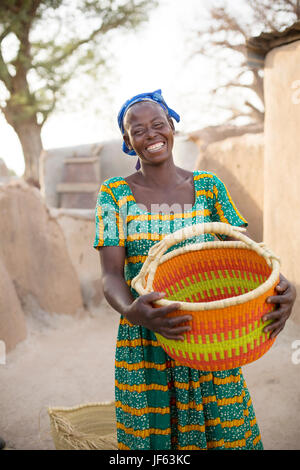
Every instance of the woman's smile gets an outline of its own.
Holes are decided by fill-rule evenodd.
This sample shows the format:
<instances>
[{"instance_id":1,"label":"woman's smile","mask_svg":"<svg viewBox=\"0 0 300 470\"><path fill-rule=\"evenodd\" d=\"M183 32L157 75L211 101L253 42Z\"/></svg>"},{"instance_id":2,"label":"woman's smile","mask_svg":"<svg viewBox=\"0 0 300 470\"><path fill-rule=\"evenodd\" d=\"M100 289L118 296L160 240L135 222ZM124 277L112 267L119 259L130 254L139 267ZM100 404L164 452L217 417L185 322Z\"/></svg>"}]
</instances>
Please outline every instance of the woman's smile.
<instances>
[{"instance_id":1,"label":"woman's smile","mask_svg":"<svg viewBox=\"0 0 300 470\"><path fill-rule=\"evenodd\" d=\"M155 153L160 151L164 146L165 148L165 143L161 141L158 142L153 144L152 144L146 147L146 150L151 153Z\"/></svg>"}]
</instances>

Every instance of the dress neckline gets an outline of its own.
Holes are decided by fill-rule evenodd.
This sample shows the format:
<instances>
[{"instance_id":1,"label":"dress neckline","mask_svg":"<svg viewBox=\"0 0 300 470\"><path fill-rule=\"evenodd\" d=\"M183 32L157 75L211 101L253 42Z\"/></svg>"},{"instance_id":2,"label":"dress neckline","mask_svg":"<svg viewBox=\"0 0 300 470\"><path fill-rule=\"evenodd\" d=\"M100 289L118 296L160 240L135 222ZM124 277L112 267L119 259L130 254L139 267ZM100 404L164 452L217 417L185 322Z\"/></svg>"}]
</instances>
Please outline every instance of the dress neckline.
<instances>
[{"instance_id":1,"label":"dress neckline","mask_svg":"<svg viewBox=\"0 0 300 470\"><path fill-rule=\"evenodd\" d=\"M175 213L165 213L161 211L159 212L152 212L146 211L139 207L139 206L134 196L130 186L128 182L123 178L122 178L124 182L127 186L130 192L132 197L135 204L142 213L152 215L166 215L170 216L171 215L175 215ZM194 211L197 203L197 195L195 181L195 171L192 171L193 175L194 195L194 203L191 209L186 210L182 212L179 213L181 214L188 213Z\"/></svg>"}]
</instances>

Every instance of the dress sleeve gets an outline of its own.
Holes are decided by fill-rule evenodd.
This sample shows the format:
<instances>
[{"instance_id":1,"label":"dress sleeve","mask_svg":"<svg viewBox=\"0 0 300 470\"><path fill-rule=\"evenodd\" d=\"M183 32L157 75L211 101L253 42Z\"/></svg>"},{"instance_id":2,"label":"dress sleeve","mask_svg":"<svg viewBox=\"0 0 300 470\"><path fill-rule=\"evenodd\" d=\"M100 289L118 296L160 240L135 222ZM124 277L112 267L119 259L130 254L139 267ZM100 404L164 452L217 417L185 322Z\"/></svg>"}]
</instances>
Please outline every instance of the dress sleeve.
<instances>
[{"instance_id":1,"label":"dress sleeve","mask_svg":"<svg viewBox=\"0 0 300 470\"><path fill-rule=\"evenodd\" d=\"M215 175L213 177L213 206L211 218L213 222L221 222L230 224L234 226L243 226L247 227L248 223L247 221L238 210L229 193L224 183ZM223 240L226 239L226 235L218 235L218 239L219 238Z\"/></svg>"},{"instance_id":2,"label":"dress sleeve","mask_svg":"<svg viewBox=\"0 0 300 470\"><path fill-rule=\"evenodd\" d=\"M124 222L120 214L118 202L108 182L104 181L101 186L98 194L96 207L95 210L95 226L96 230L94 243L93 247L98 250L103 246L125 246L124 227Z\"/></svg>"}]
</instances>

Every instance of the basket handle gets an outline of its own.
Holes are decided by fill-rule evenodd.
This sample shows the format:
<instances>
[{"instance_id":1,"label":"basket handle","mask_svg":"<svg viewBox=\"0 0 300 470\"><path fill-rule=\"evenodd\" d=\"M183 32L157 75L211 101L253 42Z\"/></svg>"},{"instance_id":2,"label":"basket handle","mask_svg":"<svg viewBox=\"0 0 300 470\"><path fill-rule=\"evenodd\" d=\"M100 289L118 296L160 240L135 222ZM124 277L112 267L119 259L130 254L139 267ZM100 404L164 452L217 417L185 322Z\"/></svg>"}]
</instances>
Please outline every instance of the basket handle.
<instances>
[{"instance_id":1,"label":"basket handle","mask_svg":"<svg viewBox=\"0 0 300 470\"><path fill-rule=\"evenodd\" d=\"M161 258L168 249L179 242L202 234L209 233L221 234L234 237L248 245L253 250L263 257L271 264L271 258L275 258L279 262L280 262L279 258L270 250L266 248L264 243L257 243L241 233L247 230L243 227L235 227L229 224L218 222L212 222L210 223L201 223L185 227L167 235L159 242L152 246L149 251L148 256L143 265L139 273L131 282L132 287L135 288L138 286L142 287L142 290L150 292L157 266ZM148 279L145 278L148 273ZM189 249L187 245L186 249Z\"/></svg>"}]
</instances>

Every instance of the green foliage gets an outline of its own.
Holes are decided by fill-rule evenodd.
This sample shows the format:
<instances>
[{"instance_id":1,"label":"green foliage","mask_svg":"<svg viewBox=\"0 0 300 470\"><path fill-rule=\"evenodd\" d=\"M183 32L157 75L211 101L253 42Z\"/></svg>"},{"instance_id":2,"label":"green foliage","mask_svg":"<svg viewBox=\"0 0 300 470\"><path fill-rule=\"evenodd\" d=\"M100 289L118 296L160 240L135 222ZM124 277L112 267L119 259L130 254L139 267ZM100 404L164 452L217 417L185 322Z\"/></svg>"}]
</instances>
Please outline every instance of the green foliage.
<instances>
[{"instance_id":1,"label":"green foliage","mask_svg":"<svg viewBox=\"0 0 300 470\"><path fill-rule=\"evenodd\" d=\"M75 77L83 73L94 74L111 60L106 50L106 44L113 33L134 29L147 19L149 10L157 5L156 0L16 0L0 0L0 80L7 90L8 98L0 103L0 107L10 124L15 125L32 117L40 116L39 122L42 126L65 92L66 84Z\"/></svg>"}]
</instances>

